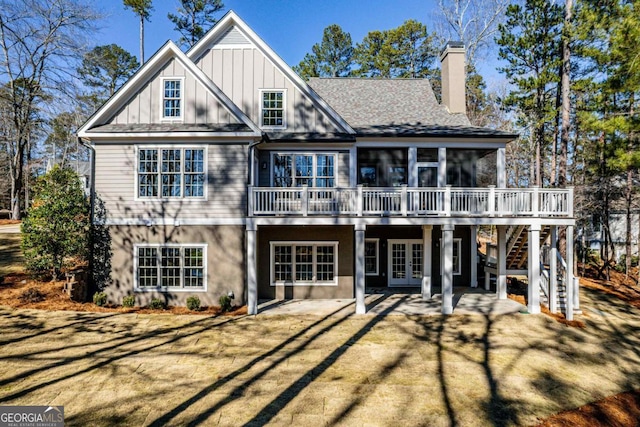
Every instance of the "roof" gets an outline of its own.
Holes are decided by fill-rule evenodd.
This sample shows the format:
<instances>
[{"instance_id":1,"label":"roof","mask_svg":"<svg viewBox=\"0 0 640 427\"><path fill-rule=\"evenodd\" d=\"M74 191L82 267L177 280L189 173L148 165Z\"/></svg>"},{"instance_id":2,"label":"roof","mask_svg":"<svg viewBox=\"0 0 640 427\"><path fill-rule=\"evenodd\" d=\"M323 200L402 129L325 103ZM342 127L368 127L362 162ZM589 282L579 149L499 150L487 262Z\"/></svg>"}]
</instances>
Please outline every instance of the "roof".
<instances>
[{"instance_id":1,"label":"roof","mask_svg":"<svg viewBox=\"0 0 640 427\"><path fill-rule=\"evenodd\" d=\"M381 79L359 78L311 78L308 84L354 128L367 128L373 126L396 126L400 125L441 126L455 126L472 127L466 115L449 113L445 106L438 104L430 83L427 79Z\"/></svg>"},{"instance_id":2,"label":"roof","mask_svg":"<svg viewBox=\"0 0 640 427\"><path fill-rule=\"evenodd\" d=\"M476 138L498 138L515 139L519 135L489 128L469 126L441 126L418 123L415 124L381 125L354 127L357 136L378 137L449 137Z\"/></svg>"}]
</instances>

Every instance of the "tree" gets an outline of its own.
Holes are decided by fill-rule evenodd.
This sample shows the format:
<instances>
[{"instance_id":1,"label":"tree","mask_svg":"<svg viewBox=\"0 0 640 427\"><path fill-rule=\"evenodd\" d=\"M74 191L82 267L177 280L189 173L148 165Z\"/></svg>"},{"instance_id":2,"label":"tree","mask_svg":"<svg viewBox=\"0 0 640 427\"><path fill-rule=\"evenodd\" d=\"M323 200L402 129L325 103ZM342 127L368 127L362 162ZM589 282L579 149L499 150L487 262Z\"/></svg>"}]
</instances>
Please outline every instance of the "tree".
<instances>
[{"instance_id":1,"label":"tree","mask_svg":"<svg viewBox=\"0 0 640 427\"><path fill-rule=\"evenodd\" d=\"M359 66L352 74L364 77L376 77L391 78L391 67L392 59L390 56L390 49L384 47L388 44L389 32L376 30L370 32L366 35L361 43L355 45L353 58L355 63Z\"/></svg>"},{"instance_id":2,"label":"tree","mask_svg":"<svg viewBox=\"0 0 640 427\"><path fill-rule=\"evenodd\" d=\"M312 53L308 53L298 66L293 67L296 72L304 78L315 77L344 77L349 75L352 65L353 48L352 41L350 34L343 31L341 27L336 24L332 24L324 29L323 36L321 43L316 43L312 48Z\"/></svg>"},{"instance_id":3,"label":"tree","mask_svg":"<svg viewBox=\"0 0 640 427\"><path fill-rule=\"evenodd\" d=\"M496 40L499 47L499 57L508 63L498 70L506 75L509 82L514 88L504 101L506 106L518 112L523 125L532 127L531 133L535 148L535 166L532 170L531 181L540 186L544 183L542 174L543 152L547 144L546 130L551 126L555 126L555 91L559 78L557 71L560 69L560 34L563 17L562 7L549 0L526 0L523 6L516 4L509 5L506 12L506 23L499 25L500 37Z\"/></svg>"},{"instance_id":4,"label":"tree","mask_svg":"<svg viewBox=\"0 0 640 427\"><path fill-rule=\"evenodd\" d=\"M90 221L90 208L77 175L71 170L55 166L51 171L36 181L33 203L28 215L22 223L22 247L28 271L36 273L49 273L53 279L57 278L63 269L87 260L89 243Z\"/></svg>"},{"instance_id":5,"label":"tree","mask_svg":"<svg viewBox=\"0 0 640 427\"><path fill-rule=\"evenodd\" d=\"M435 35L429 34L425 25L415 20L410 19L406 21L398 27L389 31L387 43L382 47L389 50L388 56L391 57L391 76L403 78L421 78L428 77L433 74L433 66L438 54L438 50L435 44Z\"/></svg>"},{"instance_id":6,"label":"tree","mask_svg":"<svg viewBox=\"0 0 640 427\"><path fill-rule=\"evenodd\" d=\"M498 30L498 25L502 22L506 8L510 4L510 0L438 0L441 17L438 28L442 44L448 40L455 40L463 42L467 50L467 60L468 64L475 66L477 52L489 47L493 42Z\"/></svg>"},{"instance_id":7,"label":"tree","mask_svg":"<svg viewBox=\"0 0 640 427\"><path fill-rule=\"evenodd\" d=\"M78 72L84 84L97 90L97 96L103 100L113 95L118 88L128 80L139 67L138 59L116 44L97 46L92 50L85 54Z\"/></svg>"},{"instance_id":8,"label":"tree","mask_svg":"<svg viewBox=\"0 0 640 427\"><path fill-rule=\"evenodd\" d=\"M145 60L144 55L144 20L149 21L150 15L153 10L152 0L123 0L124 5L126 9L131 9L140 19L140 37L139 41L140 47L140 62L143 64Z\"/></svg>"},{"instance_id":9,"label":"tree","mask_svg":"<svg viewBox=\"0 0 640 427\"><path fill-rule=\"evenodd\" d=\"M83 0L0 0L0 81L4 82L0 95L0 102L3 116L0 143L6 144L11 158L9 165L11 178L11 206L13 219L20 219L24 186L24 165L31 139L40 122L44 104L55 96L58 103L63 103L75 86L72 76L77 65L75 58L79 57L86 35L93 32L92 24L99 16L93 12L93 5Z\"/></svg>"},{"instance_id":10,"label":"tree","mask_svg":"<svg viewBox=\"0 0 640 427\"><path fill-rule=\"evenodd\" d=\"M192 47L218 20L213 16L223 9L224 5L221 0L180 0L180 5L177 9L177 14L168 13L168 18L174 25L174 29L181 34L179 41L180 45L184 45L188 48Z\"/></svg>"}]
</instances>

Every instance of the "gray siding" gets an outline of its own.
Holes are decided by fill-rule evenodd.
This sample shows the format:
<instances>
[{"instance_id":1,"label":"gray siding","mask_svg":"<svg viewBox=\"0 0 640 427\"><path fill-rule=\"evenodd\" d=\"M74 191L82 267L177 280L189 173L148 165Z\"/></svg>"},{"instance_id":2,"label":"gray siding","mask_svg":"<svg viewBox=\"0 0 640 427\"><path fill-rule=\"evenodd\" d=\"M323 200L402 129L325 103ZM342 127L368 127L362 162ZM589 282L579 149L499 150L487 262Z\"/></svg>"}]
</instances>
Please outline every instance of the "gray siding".
<instances>
[{"instance_id":1,"label":"gray siding","mask_svg":"<svg viewBox=\"0 0 640 427\"><path fill-rule=\"evenodd\" d=\"M254 123L260 125L260 89L286 89L286 113L287 131L302 132L334 132L338 130L324 114L315 108L311 100L298 90L296 86L259 50L250 46L238 45L222 48L214 48L207 51L196 61L197 66L201 68L225 93L228 97L248 115Z\"/></svg>"},{"instance_id":2,"label":"gray siding","mask_svg":"<svg viewBox=\"0 0 640 427\"><path fill-rule=\"evenodd\" d=\"M113 220L124 219L175 219L179 220L198 219L208 219L218 217L241 217L246 215L247 187L247 143L242 144L206 145L207 155L207 181L206 188L207 200L172 199L168 200L135 200L137 190L136 181L136 150L134 145L96 145L95 185L97 196L104 202L108 212L108 218ZM201 147L201 145L184 142L172 145L177 146ZM143 146L153 147L149 142Z\"/></svg>"},{"instance_id":3,"label":"gray siding","mask_svg":"<svg viewBox=\"0 0 640 427\"><path fill-rule=\"evenodd\" d=\"M229 113L225 107L175 59L171 59L152 79L133 96L129 102L106 123L113 124L154 124L173 121L163 119L161 109L163 93L162 79L166 77L184 77L183 98L183 117L181 123L197 124L216 123L225 124L238 123L237 119Z\"/></svg>"}]
</instances>

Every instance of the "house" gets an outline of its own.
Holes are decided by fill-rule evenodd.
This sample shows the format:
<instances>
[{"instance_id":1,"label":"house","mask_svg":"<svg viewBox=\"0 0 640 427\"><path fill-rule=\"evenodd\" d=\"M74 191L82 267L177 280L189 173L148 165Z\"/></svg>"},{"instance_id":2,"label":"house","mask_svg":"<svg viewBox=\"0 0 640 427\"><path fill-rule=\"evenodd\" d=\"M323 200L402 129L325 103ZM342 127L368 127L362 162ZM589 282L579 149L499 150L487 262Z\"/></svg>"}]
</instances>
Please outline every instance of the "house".
<instances>
[{"instance_id":1,"label":"house","mask_svg":"<svg viewBox=\"0 0 640 427\"><path fill-rule=\"evenodd\" d=\"M496 225L499 237L494 270L499 298L506 298L507 273L529 274L529 312L540 312L540 287L557 294L554 283L543 284L540 263L528 261L539 259L541 238L564 225L571 240L574 227L572 189L505 188L505 145L517 135L471 126L465 114L464 46L450 42L442 52L442 105L437 102L428 80L344 79L315 79L304 83L258 35L233 12L229 12L186 54L169 41L79 130L78 137L93 149L95 170L94 192L105 204L112 241L112 283L107 290L110 300L118 303L124 295L134 294L141 305L158 296L173 304L184 304L187 296L198 295L204 304L216 304L221 295L230 293L254 315L259 298L356 298L356 313L364 313L367 287L416 287L427 300L437 291L442 293L442 313L453 312L453 286L478 286L476 236L478 225ZM572 266L573 248L567 250L567 262ZM507 262L515 260L517 265L508 271ZM572 283L570 270L566 272L566 283Z\"/></svg>"}]
</instances>

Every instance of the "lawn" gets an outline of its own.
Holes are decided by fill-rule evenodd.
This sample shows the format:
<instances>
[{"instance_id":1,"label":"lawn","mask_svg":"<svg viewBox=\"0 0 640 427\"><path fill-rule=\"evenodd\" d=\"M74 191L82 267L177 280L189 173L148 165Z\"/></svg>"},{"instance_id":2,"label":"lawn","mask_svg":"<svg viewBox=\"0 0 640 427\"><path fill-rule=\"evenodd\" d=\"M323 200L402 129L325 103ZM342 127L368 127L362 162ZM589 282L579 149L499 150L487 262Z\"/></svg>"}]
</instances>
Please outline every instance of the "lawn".
<instances>
[{"instance_id":1,"label":"lawn","mask_svg":"<svg viewBox=\"0 0 640 427\"><path fill-rule=\"evenodd\" d=\"M568 327L544 315L354 316L352 304L330 316L247 316L227 317L45 311L0 308L0 359L0 405L64 405L66 425L394 425L411 426L434 425L491 426L534 425L550 415L637 387L640 382L640 311L615 298L587 288L583 292L584 328Z\"/></svg>"},{"instance_id":2,"label":"lawn","mask_svg":"<svg viewBox=\"0 0 640 427\"><path fill-rule=\"evenodd\" d=\"M0 233L0 277L13 273L19 273L23 271L23 259L20 247L21 234L17 233Z\"/></svg>"}]
</instances>

